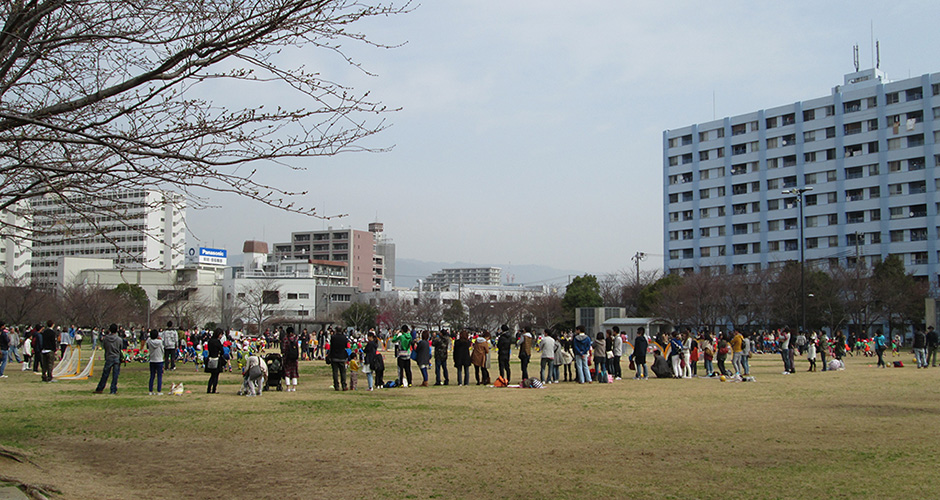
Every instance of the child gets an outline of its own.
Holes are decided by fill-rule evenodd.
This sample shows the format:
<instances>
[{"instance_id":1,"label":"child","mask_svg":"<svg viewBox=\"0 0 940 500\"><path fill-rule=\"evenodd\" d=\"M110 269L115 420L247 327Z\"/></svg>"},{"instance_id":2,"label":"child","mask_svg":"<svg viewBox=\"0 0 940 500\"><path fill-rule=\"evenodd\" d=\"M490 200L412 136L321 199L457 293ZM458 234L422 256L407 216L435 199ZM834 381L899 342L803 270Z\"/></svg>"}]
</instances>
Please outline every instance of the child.
<instances>
[{"instance_id":1,"label":"child","mask_svg":"<svg viewBox=\"0 0 940 500\"><path fill-rule=\"evenodd\" d=\"M807 357L810 366L808 372L816 372L816 337L814 332L807 344Z\"/></svg>"},{"instance_id":2,"label":"child","mask_svg":"<svg viewBox=\"0 0 940 500\"><path fill-rule=\"evenodd\" d=\"M385 386L383 377L384 373L384 359L381 353L377 352L374 359L374 365L372 366L372 370L374 374L375 386L379 388L383 388Z\"/></svg>"},{"instance_id":3,"label":"child","mask_svg":"<svg viewBox=\"0 0 940 500\"><path fill-rule=\"evenodd\" d=\"M713 358L713 352L709 341L704 344L703 353L704 365L706 372L706 377L712 377L714 373Z\"/></svg>"},{"instance_id":4,"label":"child","mask_svg":"<svg viewBox=\"0 0 940 500\"><path fill-rule=\"evenodd\" d=\"M349 390L355 390L357 385L358 373L360 369L360 365L358 360L358 356L353 355L348 364L350 372L350 381Z\"/></svg>"},{"instance_id":5,"label":"child","mask_svg":"<svg viewBox=\"0 0 940 500\"><path fill-rule=\"evenodd\" d=\"M691 348L689 358L691 369L691 373L693 377L697 376L697 362L699 359L699 349L698 342L693 340L691 344Z\"/></svg>"}]
</instances>

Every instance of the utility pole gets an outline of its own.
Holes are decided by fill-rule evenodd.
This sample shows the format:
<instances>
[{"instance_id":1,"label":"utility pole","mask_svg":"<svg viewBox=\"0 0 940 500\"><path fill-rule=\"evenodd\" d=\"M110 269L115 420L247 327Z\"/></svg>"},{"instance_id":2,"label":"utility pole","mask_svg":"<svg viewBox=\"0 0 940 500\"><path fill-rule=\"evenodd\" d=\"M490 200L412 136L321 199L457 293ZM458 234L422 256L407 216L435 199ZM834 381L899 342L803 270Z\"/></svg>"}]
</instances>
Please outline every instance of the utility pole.
<instances>
[{"instance_id":1,"label":"utility pole","mask_svg":"<svg viewBox=\"0 0 940 500\"><path fill-rule=\"evenodd\" d=\"M641 261L647 259L647 254L643 252L638 251L631 259L635 262L636 278L636 285L639 290L640 284L640 275L639 266Z\"/></svg>"}]
</instances>

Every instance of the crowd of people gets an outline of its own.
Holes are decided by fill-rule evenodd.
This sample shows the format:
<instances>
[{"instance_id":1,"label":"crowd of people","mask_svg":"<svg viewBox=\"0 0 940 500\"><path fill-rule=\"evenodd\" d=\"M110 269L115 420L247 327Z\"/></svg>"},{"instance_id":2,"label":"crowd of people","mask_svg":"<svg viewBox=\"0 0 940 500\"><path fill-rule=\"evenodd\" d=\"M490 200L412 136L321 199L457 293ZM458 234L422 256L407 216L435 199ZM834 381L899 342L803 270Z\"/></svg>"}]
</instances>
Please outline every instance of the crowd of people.
<instances>
[{"instance_id":1,"label":"crowd of people","mask_svg":"<svg viewBox=\"0 0 940 500\"><path fill-rule=\"evenodd\" d=\"M356 390L360 372L366 376L366 390L429 384L433 366L434 385L450 385L450 366L456 373L456 385L510 385L515 380L526 387L566 382L607 383L622 380L624 357L635 379L647 380L651 371L657 378L750 377L749 357L758 353L780 354L784 374L796 373L797 360L805 357L807 372L839 369L845 356L878 356L877 367L887 367L885 356L889 349L898 357L902 343L900 335L890 339L880 331L868 339L837 332L833 337L824 331L796 332L786 329L745 334L738 331L718 332L683 330L649 336L641 326L632 337L615 327L591 335L580 325L573 331L545 330L538 334L528 327L513 331L505 324L495 332L417 330L403 324L397 331L358 331L331 327L314 332L277 328L252 337L236 331L177 329L169 321L164 330L126 330L114 324L104 331L58 327L52 321L28 329L8 327L0 321L0 379L9 361L21 362L23 371L32 368L46 383L52 380L53 365L64 357L69 346L81 346L84 337L103 347L105 363L95 393L103 393L110 378L110 394L117 394L121 366L134 361L149 363L148 394L163 395L163 373L188 363L209 374L206 393L217 393L220 373L238 370L244 377L240 395L259 396L272 376L283 382L288 392L297 391L300 360L324 360L330 367L335 391ZM939 340L933 326L925 332L916 331L911 345L918 368L935 367ZM392 349L397 371L394 380L385 381L385 353ZM510 362L514 351L519 361L520 379L514 379ZM491 375L491 354L496 353L497 372ZM413 363L419 370L421 382L414 381ZM275 357L263 356L266 350L280 351Z\"/></svg>"}]
</instances>

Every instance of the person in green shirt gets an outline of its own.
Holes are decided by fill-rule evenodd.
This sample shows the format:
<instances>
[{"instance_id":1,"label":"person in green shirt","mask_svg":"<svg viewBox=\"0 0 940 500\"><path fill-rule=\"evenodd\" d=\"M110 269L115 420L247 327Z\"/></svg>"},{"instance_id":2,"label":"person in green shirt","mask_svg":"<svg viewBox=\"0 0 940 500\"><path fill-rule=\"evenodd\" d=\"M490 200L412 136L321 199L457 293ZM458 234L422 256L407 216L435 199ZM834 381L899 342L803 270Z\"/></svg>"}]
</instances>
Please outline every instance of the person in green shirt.
<instances>
[{"instance_id":1,"label":"person in green shirt","mask_svg":"<svg viewBox=\"0 0 940 500\"><path fill-rule=\"evenodd\" d=\"M411 352L412 336L408 325L402 325L400 332L390 339L395 344L398 369L398 385L401 386L406 379L408 386L412 385Z\"/></svg>"}]
</instances>

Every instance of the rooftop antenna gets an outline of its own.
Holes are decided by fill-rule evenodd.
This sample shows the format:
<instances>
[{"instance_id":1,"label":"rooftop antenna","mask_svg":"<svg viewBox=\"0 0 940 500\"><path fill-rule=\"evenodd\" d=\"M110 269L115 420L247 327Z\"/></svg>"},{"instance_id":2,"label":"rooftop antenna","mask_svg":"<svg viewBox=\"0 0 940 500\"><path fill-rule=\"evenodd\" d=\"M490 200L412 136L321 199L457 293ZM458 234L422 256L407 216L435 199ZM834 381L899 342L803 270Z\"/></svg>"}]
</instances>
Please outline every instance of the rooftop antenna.
<instances>
[{"instance_id":1,"label":"rooftop antenna","mask_svg":"<svg viewBox=\"0 0 940 500\"><path fill-rule=\"evenodd\" d=\"M853 45L853 61L856 73L857 72L859 71L859 48L858 44L854 44L856 45Z\"/></svg>"},{"instance_id":2,"label":"rooftop antenna","mask_svg":"<svg viewBox=\"0 0 940 500\"><path fill-rule=\"evenodd\" d=\"M880 42L876 40L875 44L876 52L876 69L880 69Z\"/></svg>"}]
</instances>

